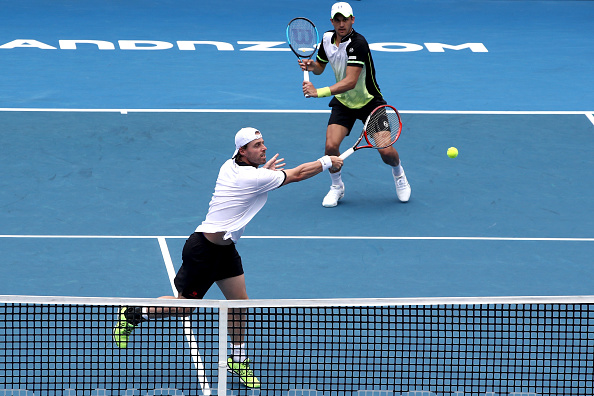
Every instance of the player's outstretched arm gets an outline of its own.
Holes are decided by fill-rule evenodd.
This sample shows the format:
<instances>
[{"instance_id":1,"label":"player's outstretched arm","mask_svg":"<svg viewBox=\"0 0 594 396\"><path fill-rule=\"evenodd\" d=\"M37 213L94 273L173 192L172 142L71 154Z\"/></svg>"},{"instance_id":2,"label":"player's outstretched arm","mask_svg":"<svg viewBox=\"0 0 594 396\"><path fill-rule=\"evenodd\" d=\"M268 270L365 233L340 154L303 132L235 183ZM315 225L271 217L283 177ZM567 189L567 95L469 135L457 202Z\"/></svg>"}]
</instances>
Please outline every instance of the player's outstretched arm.
<instances>
[{"instance_id":1,"label":"player's outstretched arm","mask_svg":"<svg viewBox=\"0 0 594 396\"><path fill-rule=\"evenodd\" d=\"M286 178L283 185L308 179L328 169L338 170L342 167L343 161L340 157L334 156L325 156L316 161L305 163L291 169L285 170Z\"/></svg>"}]
</instances>

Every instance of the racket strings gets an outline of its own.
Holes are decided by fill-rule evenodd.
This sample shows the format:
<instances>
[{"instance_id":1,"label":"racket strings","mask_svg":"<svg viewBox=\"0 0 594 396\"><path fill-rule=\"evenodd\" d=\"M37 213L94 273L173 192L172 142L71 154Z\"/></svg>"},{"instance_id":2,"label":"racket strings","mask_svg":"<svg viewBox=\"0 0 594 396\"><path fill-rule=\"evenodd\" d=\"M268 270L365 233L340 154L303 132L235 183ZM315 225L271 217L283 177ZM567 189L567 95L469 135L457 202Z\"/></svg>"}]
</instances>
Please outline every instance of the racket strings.
<instances>
[{"instance_id":1,"label":"racket strings","mask_svg":"<svg viewBox=\"0 0 594 396\"><path fill-rule=\"evenodd\" d=\"M315 26L305 19L294 19L289 25L287 31L287 37L290 45L300 56L309 57L316 51L318 38Z\"/></svg>"},{"instance_id":2,"label":"racket strings","mask_svg":"<svg viewBox=\"0 0 594 396\"><path fill-rule=\"evenodd\" d=\"M401 129L401 122L398 114L391 109L381 108L372 115L369 120L366 127L366 140L373 148L384 148L390 146L398 139Z\"/></svg>"}]
</instances>

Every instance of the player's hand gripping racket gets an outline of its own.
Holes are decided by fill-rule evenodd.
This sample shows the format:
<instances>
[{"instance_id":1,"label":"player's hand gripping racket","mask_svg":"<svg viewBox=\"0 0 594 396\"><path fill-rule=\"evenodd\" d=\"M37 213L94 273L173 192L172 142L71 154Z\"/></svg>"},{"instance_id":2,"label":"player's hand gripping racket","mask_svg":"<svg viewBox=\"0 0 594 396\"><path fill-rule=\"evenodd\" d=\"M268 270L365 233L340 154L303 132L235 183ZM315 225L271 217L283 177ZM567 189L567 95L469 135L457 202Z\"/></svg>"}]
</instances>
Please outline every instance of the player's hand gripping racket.
<instances>
[{"instance_id":1,"label":"player's hand gripping racket","mask_svg":"<svg viewBox=\"0 0 594 396\"><path fill-rule=\"evenodd\" d=\"M291 20L287 26L286 33L288 43L291 49L299 59L311 59L317 48L319 40L319 37L317 29L313 23L307 18L298 17ZM309 81L309 72L304 69L304 81Z\"/></svg>"},{"instance_id":2,"label":"player's hand gripping racket","mask_svg":"<svg viewBox=\"0 0 594 396\"><path fill-rule=\"evenodd\" d=\"M340 155L340 158L345 159L357 150L364 148L372 148L379 149L386 148L394 144L399 138L402 128L401 118L397 110L393 107L389 105L383 105L374 109L367 119L364 126L362 134L353 146Z\"/></svg>"}]
</instances>

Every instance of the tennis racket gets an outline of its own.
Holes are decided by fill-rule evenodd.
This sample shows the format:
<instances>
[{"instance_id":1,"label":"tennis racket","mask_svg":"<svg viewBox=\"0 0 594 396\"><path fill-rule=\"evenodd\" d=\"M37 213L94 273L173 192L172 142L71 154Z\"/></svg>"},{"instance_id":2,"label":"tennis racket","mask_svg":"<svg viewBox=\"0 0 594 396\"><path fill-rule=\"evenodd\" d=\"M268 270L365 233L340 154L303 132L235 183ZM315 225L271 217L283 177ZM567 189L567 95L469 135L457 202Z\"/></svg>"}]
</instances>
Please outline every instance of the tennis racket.
<instances>
[{"instance_id":1,"label":"tennis racket","mask_svg":"<svg viewBox=\"0 0 594 396\"><path fill-rule=\"evenodd\" d=\"M364 148L372 148L379 149L386 148L394 144L399 138L402 128L401 118L397 110L393 107L389 105L383 105L374 109L367 119L364 125L363 131L354 146L350 148L340 155L340 158L345 159L357 150Z\"/></svg>"},{"instance_id":2,"label":"tennis racket","mask_svg":"<svg viewBox=\"0 0 594 396\"><path fill-rule=\"evenodd\" d=\"M311 59L317 48L319 41L319 37L317 29L313 23L307 18L298 17L291 20L287 26L286 33L288 43L291 49L299 59ZM304 81L309 81L309 72L304 69Z\"/></svg>"}]
</instances>

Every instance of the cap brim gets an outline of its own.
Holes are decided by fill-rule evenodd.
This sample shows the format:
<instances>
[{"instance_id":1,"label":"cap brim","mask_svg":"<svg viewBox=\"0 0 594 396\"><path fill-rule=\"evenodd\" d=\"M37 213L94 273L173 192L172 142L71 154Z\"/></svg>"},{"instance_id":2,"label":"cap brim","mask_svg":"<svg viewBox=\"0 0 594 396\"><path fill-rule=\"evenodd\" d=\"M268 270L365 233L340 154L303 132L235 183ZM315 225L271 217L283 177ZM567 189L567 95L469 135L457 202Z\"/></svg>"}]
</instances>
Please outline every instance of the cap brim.
<instances>
[{"instance_id":1,"label":"cap brim","mask_svg":"<svg viewBox=\"0 0 594 396\"><path fill-rule=\"evenodd\" d=\"M352 14L351 14L347 16L342 13L342 12L339 11L335 13L332 17L333 20L337 14L339 14L345 17L346 18L348 18L354 15Z\"/></svg>"}]
</instances>

